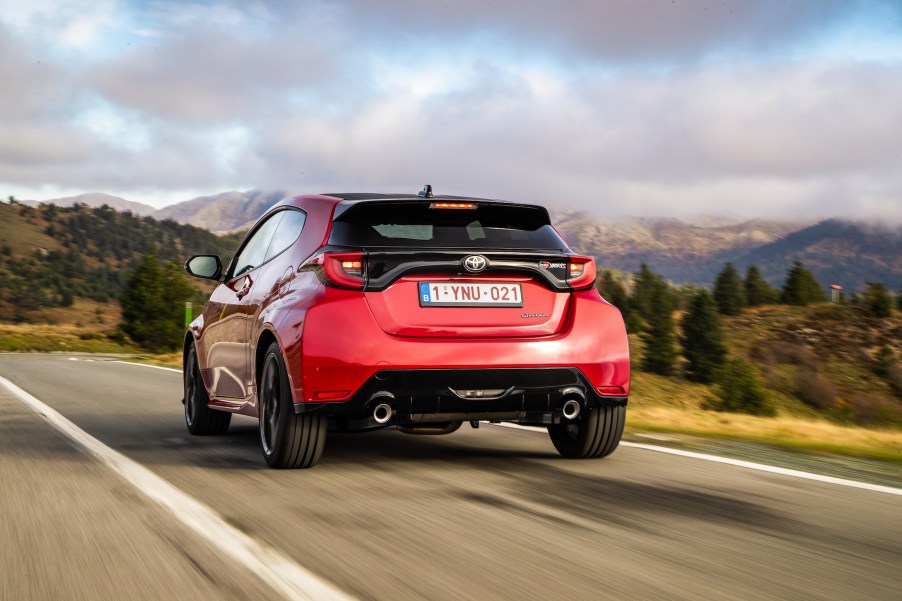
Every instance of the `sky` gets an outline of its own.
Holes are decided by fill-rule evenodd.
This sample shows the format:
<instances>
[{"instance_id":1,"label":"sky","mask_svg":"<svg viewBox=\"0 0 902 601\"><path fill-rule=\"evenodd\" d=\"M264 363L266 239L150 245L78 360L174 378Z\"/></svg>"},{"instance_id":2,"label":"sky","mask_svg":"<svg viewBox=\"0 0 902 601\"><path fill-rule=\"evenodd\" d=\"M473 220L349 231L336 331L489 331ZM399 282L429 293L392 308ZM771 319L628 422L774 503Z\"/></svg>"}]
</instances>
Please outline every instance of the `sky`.
<instances>
[{"instance_id":1,"label":"sky","mask_svg":"<svg viewBox=\"0 0 902 601\"><path fill-rule=\"evenodd\" d=\"M417 192L427 182L439 193L494 197L583 210L601 217L725 217L784 219L849 218L902 224L902 0L441 0L236 1L0 0L0 195L37 200L101 191L157 206L230 190Z\"/></svg>"}]
</instances>

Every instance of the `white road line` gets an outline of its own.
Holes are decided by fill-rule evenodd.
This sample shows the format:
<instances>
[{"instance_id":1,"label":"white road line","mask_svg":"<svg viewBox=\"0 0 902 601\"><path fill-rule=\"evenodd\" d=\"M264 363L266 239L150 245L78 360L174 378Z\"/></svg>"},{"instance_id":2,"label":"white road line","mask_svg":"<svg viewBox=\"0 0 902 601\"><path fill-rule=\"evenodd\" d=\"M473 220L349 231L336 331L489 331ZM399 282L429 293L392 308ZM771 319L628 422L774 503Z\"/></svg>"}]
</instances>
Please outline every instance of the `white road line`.
<instances>
[{"instance_id":1,"label":"white road line","mask_svg":"<svg viewBox=\"0 0 902 601\"><path fill-rule=\"evenodd\" d=\"M109 363L114 363L141 367L150 368L178 373L182 373L181 369L172 368L168 367L152 365L148 364L131 362L118 360L114 360Z\"/></svg>"},{"instance_id":2,"label":"white road line","mask_svg":"<svg viewBox=\"0 0 902 601\"><path fill-rule=\"evenodd\" d=\"M227 523L212 509L183 492L141 465L107 446L81 429L55 410L5 378L0 377L0 384L48 421L53 426L108 466L138 490L167 510L171 515L222 552L247 567L286 599L302 601L355 601L353 598L286 557L274 548L257 541Z\"/></svg>"},{"instance_id":3,"label":"white road line","mask_svg":"<svg viewBox=\"0 0 902 601\"><path fill-rule=\"evenodd\" d=\"M718 456L652 445L622 441L619 445L623 446L719 463L792 477L817 481L837 485L902 496L902 489L898 488L839 478L802 471ZM515 424L502 423L492 425L515 428L544 433L546 429L530 426L522 426Z\"/></svg>"}]
</instances>

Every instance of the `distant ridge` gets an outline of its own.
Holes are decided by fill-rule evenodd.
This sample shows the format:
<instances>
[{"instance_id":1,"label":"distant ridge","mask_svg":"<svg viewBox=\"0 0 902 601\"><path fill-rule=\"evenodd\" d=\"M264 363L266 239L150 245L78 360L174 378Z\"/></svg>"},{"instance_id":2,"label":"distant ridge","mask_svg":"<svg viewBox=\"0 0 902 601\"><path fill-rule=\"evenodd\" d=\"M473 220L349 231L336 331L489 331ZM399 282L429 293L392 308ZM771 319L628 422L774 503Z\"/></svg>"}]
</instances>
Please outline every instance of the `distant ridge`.
<instances>
[{"instance_id":1,"label":"distant ridge","mask_svg":"<svg viewBox=\"0 0 902 601\"><path fill-rule=\"evenodd\" d=\"M95 208L106 205L115 210L121 212L129 211L137 216L148 216L156 213L157 209L149 205L104 193L94 192L79 195L42 201L24 200L19 202L32 206L38 206L42 204L51 204L62 207L73 206L77 204L83 204L89 207Z\"/></svg>"},{"instance_id":2,"label":"distant ridge","mask_svg":"<svg viewBox=\"0 0 902 601\"><path fill-rule=\"evenodd\" d=\"M154 217L158 219L172 219L178 222L198 226L219 233L248 229L270 206L292 194L284 191L270 191L252 190L247 192L231 191L200 197L172 205L156 211Z\"/></svg>"}]
</instances>

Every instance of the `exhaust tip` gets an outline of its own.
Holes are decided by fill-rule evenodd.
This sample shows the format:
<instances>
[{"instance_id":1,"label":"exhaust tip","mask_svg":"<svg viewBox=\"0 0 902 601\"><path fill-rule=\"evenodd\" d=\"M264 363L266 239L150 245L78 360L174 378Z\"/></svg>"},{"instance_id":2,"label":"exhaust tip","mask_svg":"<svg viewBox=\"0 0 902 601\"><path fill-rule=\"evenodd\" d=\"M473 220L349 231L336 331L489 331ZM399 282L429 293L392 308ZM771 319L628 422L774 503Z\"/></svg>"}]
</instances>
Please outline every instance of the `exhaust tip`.
<instances>
[{"instance_id":1,"label":"exhaust tip","mask_svg":"<svg viewBox=\"0 0 902 601\"><path fill-rule=\"evenodd\" d=\"M567 419L572 420L579 416L581 410L581 406L579 402L573 399L569 399L563 404L562 411L563 416Z\"/></svg>"},{"instance_id":2,"label":"exhaust tip","mask_svg":"<svg viewBox=\"0 0 902 601\"><path fill-rule=\"evenodd\" d=\"M391 419L393 412L391 406L385 403L380 403L373 410L372 416L375 422L379 424L387 423Z\"/></svg>"}]
</instances>

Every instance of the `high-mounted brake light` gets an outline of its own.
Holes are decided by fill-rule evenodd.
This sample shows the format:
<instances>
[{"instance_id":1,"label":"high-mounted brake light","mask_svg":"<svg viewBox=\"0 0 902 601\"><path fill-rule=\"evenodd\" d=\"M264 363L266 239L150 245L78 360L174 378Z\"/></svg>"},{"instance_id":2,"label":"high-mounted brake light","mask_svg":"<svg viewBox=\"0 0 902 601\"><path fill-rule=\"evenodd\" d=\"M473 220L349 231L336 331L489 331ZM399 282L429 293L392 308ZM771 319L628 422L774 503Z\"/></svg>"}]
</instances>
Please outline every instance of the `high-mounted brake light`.
<instances>
[{"instance_id":1,"label":"high-mounted brake light","mask_svg":"<svg viewBox=\"0 0 902 601\"><path fill-rule=\"evenodd\" d=\"M579 256L574 255L570 257L567 280L573 290L585 290L594 287L596 278L596 267L593 257Z\"/></svg>"},{"instance_id":2,"label":"high-mounted brake light","mask_svg":"<svg viewBox=\"0 0 902 601\"><path fill-rule=\"evenodd\" d=\"M477 208L477 205L474 203L460 202L434 202L430 204L430 209L454 209L473 210Z\"/></svg>"},{"instance_id":3,"label":"high-mounted brake light","mask_svg":"<svg viewBox=\"0 0 902 601\"><path fill-rule=\"evenodd\" d=\"M363 289L365 282L365 265L363 253L323 253L306 262L300 269L316 271L320 279L324 284L340 288Z\"/></svg>"}]
</instances>

